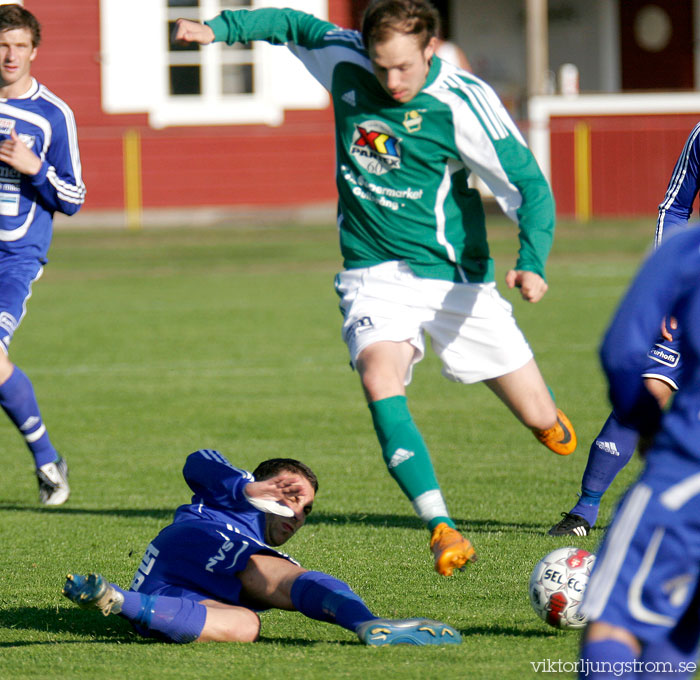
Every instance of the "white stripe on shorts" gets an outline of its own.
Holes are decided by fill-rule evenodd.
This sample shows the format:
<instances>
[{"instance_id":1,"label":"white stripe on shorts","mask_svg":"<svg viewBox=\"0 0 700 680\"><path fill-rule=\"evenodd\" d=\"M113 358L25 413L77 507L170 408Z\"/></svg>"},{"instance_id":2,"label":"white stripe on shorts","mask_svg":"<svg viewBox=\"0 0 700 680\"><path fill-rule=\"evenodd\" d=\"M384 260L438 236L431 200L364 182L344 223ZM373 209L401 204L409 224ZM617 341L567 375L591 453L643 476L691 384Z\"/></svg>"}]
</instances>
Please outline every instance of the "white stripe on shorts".
<instances>
[{"instance_id":1,"label":"white stripe on shorts","mask_svg":"<svg viewBox=\"0 0 700 680\"><path fill-rule=\"evenodd\" d=\"M661 542L666 530L660 527L655 530L646 550L641 564L630 585L628 595L628 607L630 612L635 619L653 625L671 627L675 624L675 619L659 614L645 607L642 601L642 592L645 582L654 563Z\"/></svg>"},{"instance_id":2,"label":"white stripe on shorts","mask_svg":"<svg viewBox=\"0 0 700 680\"><path fill-rule=\"evenodd\" d=\"M651 488L639 482L630 492L616 515L612 526L606 538L606 546L602 560L597 560L593 573L589 581L580 611L593 621L599 617L604 609L625 560L628 549L646 507L652 495Z\"/></svg>"}]
</instances>

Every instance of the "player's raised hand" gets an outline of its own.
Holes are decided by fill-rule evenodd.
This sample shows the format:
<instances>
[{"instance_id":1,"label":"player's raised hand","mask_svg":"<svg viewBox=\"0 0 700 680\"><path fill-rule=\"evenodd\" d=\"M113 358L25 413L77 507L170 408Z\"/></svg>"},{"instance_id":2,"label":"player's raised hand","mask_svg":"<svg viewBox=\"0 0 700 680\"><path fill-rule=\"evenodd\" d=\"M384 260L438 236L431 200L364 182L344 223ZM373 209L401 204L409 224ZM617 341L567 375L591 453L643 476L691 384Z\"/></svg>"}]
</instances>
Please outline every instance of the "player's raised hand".
<instances>
[{"instance_id":1,"label":"player's raised hand","mask_svg":"<svg viewBox=\"0 0 700 680\"><path fill-rule=\"evenodd\" d=\"M11 129L10 138L3 140L0 144L0 160L21 173L27 175L36 175L41 169L42 163L39 157L31 150L26 145L19 137L14 129Z\"/></svg>"},{"instance_id":2,"label":"player's raised hand","mask_svg":"<svg viewBox=\"0 0 700 680\"><path fill-rule=\"evenodd\" d=\"M210 27L201 23L181 18L176 20L173 29L171 38L173 43L188 43L195 42L204 45L209 44L214 41L214 33Z\"/></svg>"},{"instance_id":3,"label":"player's raised hand","mask_svg":"<svg viewBox=\"0 0 700 680\"><path fill-rule=\"evenodd\" d=\"M505 281L508 288L518 287L523 299L529 302L536 303L544 296L548 289L548 285L541 276L534 272L523 270L510 270L506 275Z\"/></svg>"},{"instance_id":4,"label":"player's raised hand","mask_svg":"<svg viewBox=\"0 0 700 680\"><path fill-rule=\"evenodd\" d=\"M282 473L273 477L246 485L244 492L251 505L262 511L289 517L294 516L294 511L284 503L285 499L292 499L305 491L299 476Z\"/></svg>"}]
</instances>

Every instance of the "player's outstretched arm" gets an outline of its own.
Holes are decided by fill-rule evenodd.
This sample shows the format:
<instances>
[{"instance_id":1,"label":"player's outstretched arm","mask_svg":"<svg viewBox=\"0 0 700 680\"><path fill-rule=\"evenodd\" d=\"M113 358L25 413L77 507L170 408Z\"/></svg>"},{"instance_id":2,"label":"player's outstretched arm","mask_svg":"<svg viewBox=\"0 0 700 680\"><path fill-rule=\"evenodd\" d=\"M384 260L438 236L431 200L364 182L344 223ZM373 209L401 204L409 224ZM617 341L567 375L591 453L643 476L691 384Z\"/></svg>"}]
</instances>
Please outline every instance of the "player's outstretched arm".
<instances>
[{"instance_id":1,"label":"player's outstretched arm","mask_svg":"<svg viewBox=\"0 0 700 680\"><path fill-rule=\"evenodd\" d=\"M195 42L204 45L212 43L215 38L214 33L208 25L181 18L176 20L172 33L172 41L176 43L188 43Z\"/></svg>"},{"instance_id":2,"label":"player's outstretched arm","mask_svg":"<svg viewBox=\"0 0 700 680\"><path fill-rule=\"evenodd\" d=\"M534 272L525 270L518 270L512 269L506 275L506 285L511 289L515 287L519 288L523 299L529 302L535 303L542 299L548 289L548 285L540 275Z\"/></svg>"}]
</instances>

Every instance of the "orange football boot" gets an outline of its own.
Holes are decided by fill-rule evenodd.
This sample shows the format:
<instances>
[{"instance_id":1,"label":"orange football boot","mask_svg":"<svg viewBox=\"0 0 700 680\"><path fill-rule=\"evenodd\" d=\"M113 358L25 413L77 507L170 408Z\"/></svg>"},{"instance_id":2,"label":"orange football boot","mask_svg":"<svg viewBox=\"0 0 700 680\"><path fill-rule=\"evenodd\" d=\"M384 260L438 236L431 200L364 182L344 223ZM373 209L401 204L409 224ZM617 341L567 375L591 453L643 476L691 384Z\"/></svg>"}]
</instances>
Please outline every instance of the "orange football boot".
<instances>
[{"instance_id":1,"label":"orange football boot","mask_svg":"<svg viewBox=\"0 0 700 680\"><path fill-rule=\"evenodd\" d=\"M568 418L561 410L557 408L557 423L551 428L544 430L532 429L534 436L543 444L558 455L569 455L575 451L577 444L577 440L575 432Z\"/></svg>"},{"instance_id":2,"label":"orange football boot","mask_svg":"<svg viewBox=\"0 0 700 680\"><path fill-rule=\"evenodd\" d=\"M472 544L455 529L443 522L437 525L433 530L430 543L430 548L435 558L435 570L442 575L451 576L455 569L463 570L467 562L474 562L477 558Z\"/></svg>"}]
</instances>

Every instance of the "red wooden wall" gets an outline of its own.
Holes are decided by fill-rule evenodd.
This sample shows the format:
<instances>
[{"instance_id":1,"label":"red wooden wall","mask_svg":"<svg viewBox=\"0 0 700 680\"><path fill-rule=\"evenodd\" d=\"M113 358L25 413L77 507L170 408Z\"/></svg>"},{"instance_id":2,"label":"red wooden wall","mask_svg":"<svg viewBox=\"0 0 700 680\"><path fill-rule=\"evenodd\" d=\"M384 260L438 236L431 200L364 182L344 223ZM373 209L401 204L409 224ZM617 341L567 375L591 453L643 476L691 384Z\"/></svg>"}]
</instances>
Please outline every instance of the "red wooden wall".
<instances>
[{"instance_id":1,"label":"red wooden wall","mask_svg":"<svg viewBox=\"0 0 700 680\"><path fill-rule=\"evenodd\" d=\"M276 128L262 125L179 127L157 130L149 128L146 115L107 115L101 110L100 79L99 0L25 0L25 7L36 14L43 26L43 40L33 73L74 109L78 126L84 177L88 190L85 210L120 209L124 203L122 134L131 127L139 130L142 140L143 203L146 208L241 205L252 206L277 206L334 201L334 137L331 111L287 111L284 124ZM591 128L592 211L594 216L653 215L664 192L673 166L687 135L700 115L558 117L551 120L551 166L552 184L560 215L575 215L573 129L576 122L584 119ZM342 26L354 26L356 0L329 0L329 19ZM125 35L125 49L133 49Z\"/></svg>"},{"instance_id":2,"label":"red wooden wall","mask_svg":"<svg viewBox=\"0 0 700 680\"><path fill-rule=\"evenodd\" d=\"M551 179L559 216L572 216L576 214L574 172L575 159L574 148L574 125L584 121L590 128L590 166L592 215L600 217L625 216L654 216L664 196L675 163L691 130L700 119L699 114L678 114L554 117L550 120L551 138Z\"/></svg>"},{"instance_id":3,"label":"red wooden wall","mask_svg":"<svg viewBox=\"0 0 700 680\"><path fill-rule=\"evenodd\" d=\"M43 38L33 70L34 75L70 105L76 116L87 198L84 210L123 208L124 196L122 136L127 129L136 128L142 136L143 203L145 208L240 205L277 206L331 201L335 199L334 176L334 136L331 110L286 112L284 124L278 127L260 125L201 127L176 127L157 130L149 128L146 115L108 115L101 110L99 0L25 0L24 6L35 14L42 24ZM329 0L329 19L340 25L351 26L350 0ZM134 49L125 35L125 49Z\"/></svg>"}]
</instances>

